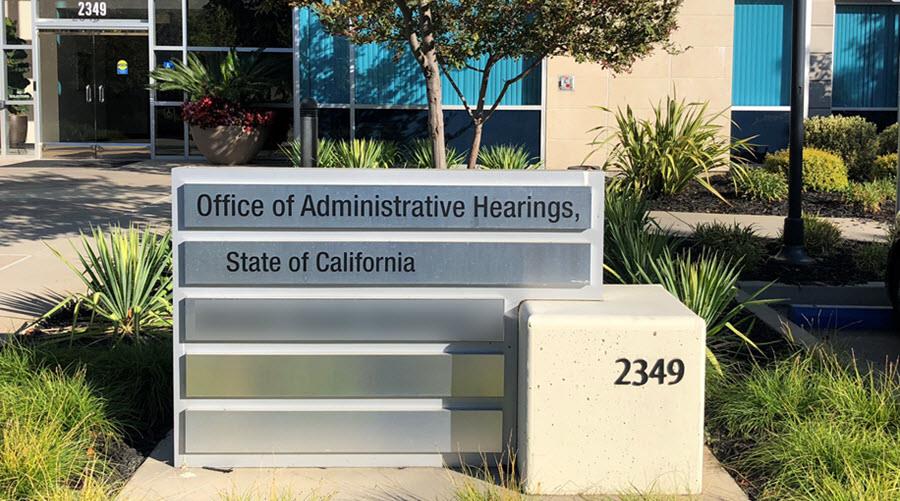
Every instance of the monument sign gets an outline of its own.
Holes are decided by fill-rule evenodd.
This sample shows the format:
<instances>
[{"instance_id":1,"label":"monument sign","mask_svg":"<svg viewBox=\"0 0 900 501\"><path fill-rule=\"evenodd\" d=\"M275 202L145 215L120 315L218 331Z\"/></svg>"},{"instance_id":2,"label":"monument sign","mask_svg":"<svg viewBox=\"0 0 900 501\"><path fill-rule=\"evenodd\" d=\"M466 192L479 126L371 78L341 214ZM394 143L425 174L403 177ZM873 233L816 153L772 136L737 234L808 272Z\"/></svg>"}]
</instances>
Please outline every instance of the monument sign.
<instances>
[{"instance_id":1,"label":"monument sign","mask_svg":"<svg viewBox=\"0 0 900 501\"><path fill-rule=\"evenodd\" d=\"M515 447L518 386L518 305L524 300L597 300L601 298L603 179L601 172L377 170L260 168L180 168L172 171L175 263L175 459L177 466L439 466Z\"/></svg>"}]
</instances>

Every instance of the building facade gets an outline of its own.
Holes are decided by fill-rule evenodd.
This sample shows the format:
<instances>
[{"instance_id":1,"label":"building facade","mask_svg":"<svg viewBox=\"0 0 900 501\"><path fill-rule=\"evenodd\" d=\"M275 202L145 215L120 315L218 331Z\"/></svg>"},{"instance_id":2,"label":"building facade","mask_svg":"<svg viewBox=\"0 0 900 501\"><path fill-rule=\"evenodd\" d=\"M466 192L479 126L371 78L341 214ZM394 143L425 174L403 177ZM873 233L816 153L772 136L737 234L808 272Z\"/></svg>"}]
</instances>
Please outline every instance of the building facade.
<instances>
[{"instance_id":1,"label":"building facade","mask_svg":"<svg viewBox=\"0 0 900 501\"><path fill-rule=\"evenodd\" d=\"M807 77L807 116L836 114L861 115L882 127L897 121L898 61L900 42L900 5L887 0L869 0L861 1L807 0L807 51L809 55ZM733 103L734 135L739 137L758 136L754 141L762 152L786 147L788 136L792 0L736 0L735 12Z\"/></svg>"},{"instance_id":2,"label":"building facade","mask_svg":"<svg viewBox=\"0 0 900 501\"><path fill-rule=\"evenodd\" d=\"M0 5L5 22L0 28L2 45L1 99L7 104L0 120L0 147L5 155L189 158L198 155L180 115L181 94L148 91L149 69L195 54L212 62L233 47L245 52L260 51L281 69L265 107L276 111L276 132L268 144L268 154L275 155L277 143L295 135L300 99L313 96L320 104L320 134L334 138L382 138L401 142L426 135L425 91L414 63L376 45L355 46L325 33L309 10L285 8L278 3L229 0L4 0ZM552 168L602 163L603 151L592 154L596 128L611 125L612 115L600 109L630 106L645 116L653 104L674 93L688 100L709 102L711 112L724 111L719 120L737 136L756 135L762 151L786 145L790 70L790 28L792 0L685 0L679 15L675 54L661 51L637 63L628 74L614 74L595 64L578 64L566 57L550 58L510 89L485 131L484 144L521 144ZM804 0L808 2L809 114L854 113L886 125L896 116L900 7L888 1ZM443 86L448 144L465 151L470 132L467 114L449 85ZM513 74L529 61L510 60L496 69L491 91L495 96L506 75ZM463 70L454 76L466 93L475 93L476 74Z\"/></svg>"}]
</instances>

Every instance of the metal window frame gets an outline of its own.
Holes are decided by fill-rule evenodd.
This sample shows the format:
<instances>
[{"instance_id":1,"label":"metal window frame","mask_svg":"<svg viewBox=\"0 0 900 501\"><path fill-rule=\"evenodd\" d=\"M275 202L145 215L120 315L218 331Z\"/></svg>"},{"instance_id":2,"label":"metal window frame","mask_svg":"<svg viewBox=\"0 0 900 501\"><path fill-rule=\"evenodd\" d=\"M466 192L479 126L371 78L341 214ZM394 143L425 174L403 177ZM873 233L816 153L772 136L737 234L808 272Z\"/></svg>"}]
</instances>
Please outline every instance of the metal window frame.
<instances>
[{"instance_id":1,"label":"metal window frame","mask_svg":"<svg viewBox=\"0 0 900 501\"><path fill-rule=\"evenodd\" d=\"M155 0L147 0L147 19L58 19L42 18L38 16L38 2L47 0L31 0L31 44L6 44L6 33L5 22L0 28L0 89L0 99L8 101L6 50L20 49L30 51L33 84L31 100L16 101L16 105L31 106L34 126L34 156L42 158L43 142L42 98L40 94L41 64L39 34L46 31L63 29L92 30L116 30L146 32L148 43L148 61L151 69L157 66L157 51L180 52L182 62L187 62L188 52L226 52L230 47L200 46L188 45L188 0L181 0L181 45L157 45ZM274 103L273 108L293 108L292 125L294 139L299 137L299 110L302 93L299 71L301 62L300 29L300 8L294 7L292 11L292 42L290 47L234 47L238 52L251 52L260 50L265 53L292 54L292 98L290 103ZM348 109L350 115L349 134L351 138L356 138L356 111L373 109L392 110L427 110L427 104L400 105L356 103L356 46L350 43L348 68L349 96L348 103L320 103L319 107L325 109ZM187 123L183 123L183 155L157 155L156 108L181 106L182 102L157 100L157 93L151 89L149 96L149 150L151 159L186 159L199 158L190 152L190 132ZM498 110L541 111L541 118L539 146L541 159L545 158L546 146L546 60L541 65L541 88L540 103L533 105L499 105ZM8 113L1 113L0 118L0 154L5 155L9 154L8 133ZM463 105L443 105L444 110L464 110ZM0 16L6 17L6 2L0 2ZM148 78L148 85L153 80Z\"/></svg>"}]
</instances>

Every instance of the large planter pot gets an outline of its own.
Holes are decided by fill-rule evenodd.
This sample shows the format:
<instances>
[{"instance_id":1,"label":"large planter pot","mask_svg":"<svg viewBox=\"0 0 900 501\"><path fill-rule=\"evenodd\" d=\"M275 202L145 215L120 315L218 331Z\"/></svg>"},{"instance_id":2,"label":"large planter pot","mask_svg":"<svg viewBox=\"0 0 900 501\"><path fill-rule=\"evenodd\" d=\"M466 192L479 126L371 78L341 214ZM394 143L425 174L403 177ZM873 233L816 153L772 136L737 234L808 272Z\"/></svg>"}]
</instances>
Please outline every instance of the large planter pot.
<instances>
[{"instance_id":1,"label":"large planter pot","mask_svg":"<svg viewBox=\"0 0 900 501\"><path fill-rule=\"evenodd\" d=\"M11 147L21 147L26 142L28 127L28 116L24 115L14 115L10 114L8 117L8 142Z\"/></svg>"},{"instance_id":2,"label":"large planter pot","mask_svg":"<svg viewBox=\"0 0 900 501\"><path fill-rule=\"evenodd\" d=\"M249 132L245 132L241 126L220 126L212 128L202 128L198 126L191 126L191 134L199 150L210 163L225 165L236 165L249 163L258 153L264 144L268 134L268 127L258 127Z\"/></svg>"}]
</instances>

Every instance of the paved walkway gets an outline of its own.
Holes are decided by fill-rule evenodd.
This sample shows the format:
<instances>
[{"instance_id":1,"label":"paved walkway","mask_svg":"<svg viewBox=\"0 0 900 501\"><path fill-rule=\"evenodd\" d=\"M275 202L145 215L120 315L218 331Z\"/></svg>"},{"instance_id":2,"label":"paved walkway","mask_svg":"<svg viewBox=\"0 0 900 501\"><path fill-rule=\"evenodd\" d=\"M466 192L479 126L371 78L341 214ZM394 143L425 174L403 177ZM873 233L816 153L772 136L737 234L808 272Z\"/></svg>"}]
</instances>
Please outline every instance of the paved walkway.
<instances>
[{"instance_id":1,"label":"paved walkway","mask_svg":"<svg viewBox=\"0 0 900 501\"><path fill-rule=\"evenodd\" d=\"M230 499L300 499L312 501L374 500L425 500L432 501L457 499L457 490L470 486L483 490L490 488L490 484L452 470L436 468L238 468L228 471L199 468L185 468L177 469L172 466L172 442L170 435L162 441L125 486L118 499L125 501L148 501L165 500L216 501ZM734 481L722 468L710 452L705 449L704 458L703 495L698 497L665 497L660 499L693 499L707 501L742 501L748 499ZM545 499L558 501L611 500L609 496L528 496L521 499ZM636 493L624 497L628 499L657 499ZM513 494L502 499L518 499Z\"/></svg>"},{"instance_id":2,"label":"paved walkway","mask_svg":"<svg viewBox=\"0 0 900 501\"><path fill-rule=\"evenodd\" d=\"M778 238L783 227L784 221L784 216L728 214L716 214L658 211L654 211L650 214L662 228L680 234L687 235L693 232L693 227L700 223L721 222L728 224L736 222L745 225L752 225L760 236L771 238ZM885 223L859 218L824 218L834 223L840 228L845 238L858 241L883 241L889 226Z\"/></svg>"},{"instance_id":3,"label":"paved walkway","mask_svg":"<svg viewBox=\"0 0 900 501\"><path fill-rule=\"evenodd\" d=\"M170 163L147 162L116 168L69 167L61 168L7 167L0 161L0 333L13 331L25 322L43 313L53 298L70 291L82 291L83 287L79 279L50 249L56 249L68 259L77 259L70 241L74 244L80 230L89 231L90 225L144 223L166 228L169 224Z\"/></svg>"}]
</instances>

